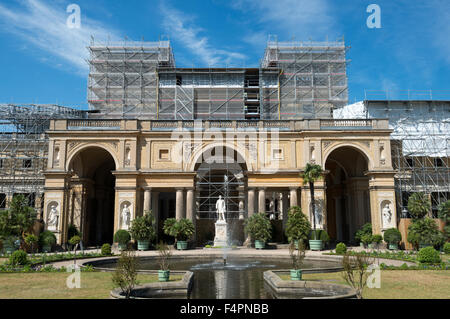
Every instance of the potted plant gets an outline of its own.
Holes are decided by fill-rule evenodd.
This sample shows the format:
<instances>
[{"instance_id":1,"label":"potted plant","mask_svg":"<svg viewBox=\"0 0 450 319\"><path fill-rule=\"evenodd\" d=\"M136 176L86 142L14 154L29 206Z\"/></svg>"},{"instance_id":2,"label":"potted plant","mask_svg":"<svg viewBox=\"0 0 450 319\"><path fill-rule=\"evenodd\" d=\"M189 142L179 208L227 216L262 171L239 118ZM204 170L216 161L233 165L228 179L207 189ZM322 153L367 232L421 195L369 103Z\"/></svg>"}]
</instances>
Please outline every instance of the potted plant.
<instances>
[{"instance_id":1,"label":"potted plant","mask_svg":"<svg viewBox=\"0 0 450 319\"><path fill-rule=\"evenodd\" d=\"M393 250L394 250L398 249L398 245L402 238L400 231L396 228L389 228L391 229L387 229L384 233L384 240L388 245L388 249Z\"/></svg>"},{"instance_id":2,"label":"potted plant","mask_svg":"<svg viewBox=\"0 0 450 319\"><path fill-rule=\"evenodd\" d=\"M137 240L138 250L148 250L150 245L150 241L151 241L156 237L155 230L153 224L153 216L151 211L146 211L143 216L136 217L132 222L130 230L132 237Z\"/></svg>"},{"instance_id":3,"label":"potted plant","mask_svg":"<svg viewBox=\"0 0 450 319\"><path fill-rule=\"evenodd\" d=\"M175 238L177 242L177 250L187 250L187 242L193 235L195 231L195 228L191 220L183 218L177 221L175 218L170 218L165 221L163 229L164 233Z\"/></svg>"},{"instance_id":4,"label":"potted plant","mask_svg":"<svg viewBox=\"0 0 450 319\"><path fill-rule=\"evenodd\" d=\"M245 230L255 242L255 249L261 249L265 248L266 241L270 240L272 236L272 226L270 221L267 217L265 213L258 213L253 215L245 221Z\"/></svg>"},{"instance_id":5,"label":"potted plant","mask_svg":"<svg viewBox=\"0 0 450 319\"><path fill-rule=\"evenodd\" d=\"M361 241L363 244L365 248L367 248L365 247L371 248L372 236L371 234L365 234L361 236Z\"/></svg>"},{"instance_id":6,"label":"potted plant","mask_svg":"<svg viewBox=\"0 0 450 319\"><path fill-rule=\"evenodd\" d=\"M380 234L376 234L372 236L372 248L380 249L379 248L381 247L379 247L382 242L383 238Z\"/></svg>"},{"instance_id":7,"label":"potted plant","mask_svg":"<svg viewBox=\"0 0 450 319\"><path fill-rule=\"evenodd\" d=\"M127 230L119 229L114 235L114 242L117 242L120 249L122 250L126 250L128 242L131 240L131 236L129 232Z\"/></svg>"},{"instance_id":8,"label":"potted plant","mask_svg":"<svg viewBox=\"0 0 450 319\"><path fill-rule=\"evenodd\" d=\"M299 206L294 206L289 208L288 213L288 219L286 223L286 228L285 233L287 237L289 242L294 242L295 246L298 247L298 240L304 240L306 241L311 230L311 226L305 214L304 214Z\"/></svg>"},{"instance_id":9,"label":"potted plant","mask_svg":"<svg viewBox=\"0 0 450 319\"><path fill-rule=\"evenodd\" d=\"M316 229L315 231L313 230L312 229L309 235L309 239L311 239L315 238L320 240L322 245L320 249L324 249L324 248L329 241L329 239L330 239L328 234L325 230L321 229ZM316 234L313 234L314 233Z\"/></svg>"},{"instance_id":10,"label":"potted plant","mask_svg":"<svg viewBox=\"0 0 450 319\"><path fill-rule=\"evenodd\" d=\"M169 246L163 242L159 242L161 243L157 245L158 253L158 260L160 268L158 271L158 280L164 282L169 281L170 275L169 262L170 256L171 258L172 253Z\"/></svg>"},{"instance_id":11,"label":"potted plant","mask_svg":"<svg viewBox=\"0 0 450 319\"><path fill-rule=\"evenodd\" d=\"M359 243L361 247L364 247L364 244L361 239L362 239L362 236L366 234L372 235L372 225L371 223L367 223L363 225L362 228L357 231L356 232L354 236L356 243Z\"/></svg>"},{"instance_id":12,"label":"potted plant","mask_svg":"<svg viewBox=\"0 0 450 319\"><path fill-rule=\"evenodd\" d=\"M323 171L320 165L307 163L306 167L304 172L299 175L303 178L303 184L309 184L310 193L311 201L311 208L313 220L313 230L314 238L309 240L310 250L322 250L322 241L316 237L317 233L316 232L316 218L315 209L314 186L314 182L321 178Z\"/></svg>"},{"instance_id":13,"label":"potted plant","mask_svg":"<svg viewBox=\"0 0 450 319\"><path fill-rule=\"evenodd\" d=\"M303 261L305 257L305 246L303 238L298 240L297 249L297 253L296 250L296 246L294 242L292 240L289 246L289 252L291 259L293 267L294 268L290 270L290 274L291 280L301 280L302 278L302 272L301 267L303 263Z\"/></svg>"}]
</instances>

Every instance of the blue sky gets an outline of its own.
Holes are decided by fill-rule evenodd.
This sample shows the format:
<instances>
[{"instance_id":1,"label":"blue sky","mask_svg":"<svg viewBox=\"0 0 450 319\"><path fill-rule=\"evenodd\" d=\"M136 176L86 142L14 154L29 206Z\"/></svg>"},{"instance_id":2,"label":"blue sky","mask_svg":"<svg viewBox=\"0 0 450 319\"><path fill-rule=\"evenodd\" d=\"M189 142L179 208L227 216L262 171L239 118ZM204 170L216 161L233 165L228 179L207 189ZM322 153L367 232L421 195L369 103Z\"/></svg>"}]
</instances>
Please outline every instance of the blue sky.
<instances>
[{"instance_id":1,"label":"blue sky","mask_svg":"<svg viewBox=\"0 0 450 319\"><path fill-rule=\"evenodd\" d=\"M353 102L364 98L364 90L391 90L394 98L402 90L434 90L434 97L447 96L450 100L450 2L446 0L415 1L411 0L262 0L258 1L246 0L179 1L171 0L130 1L107 0L95 1L0 0L0 68L1 72L0 103L55 103L86 108L86 92L88 68L85 59L89 56L86 47L92 34L98 40L120 40L125 39L155 41L162 35L167 35L171 41L178 67L231 66L258 66L269 34L277 35L279 41L300 40L333 40L345 36L345 41L351 48L348 53L349 100ZM69 29L66 25L67 14L66 9L70 3L75 3L81 7L81 29ZM369 29L366 24L367 16L366 7L372 3L378 4L381 9L381 29Z\"/></svg>"}]
</instances>

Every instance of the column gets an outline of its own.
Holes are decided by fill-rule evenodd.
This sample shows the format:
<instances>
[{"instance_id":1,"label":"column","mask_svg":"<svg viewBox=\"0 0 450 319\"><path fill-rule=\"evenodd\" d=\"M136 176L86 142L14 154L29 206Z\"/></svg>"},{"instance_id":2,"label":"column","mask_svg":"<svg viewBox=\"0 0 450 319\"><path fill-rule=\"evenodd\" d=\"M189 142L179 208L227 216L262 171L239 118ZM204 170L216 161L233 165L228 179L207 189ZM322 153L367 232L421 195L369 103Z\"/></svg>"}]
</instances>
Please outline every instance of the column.
<instances>
[{"instance_id":1,"label":"column","mask_svg":"<svg viewBox=\"0 0 450 319\"><path fill-rule=\"evenodd\" d=\"M265 188L259 188L258 197L258 213L263 212L265 213Z\"/></svg>"},{"instance_id":2,"label":"column","mask_svg":"<svg viewBox=\"0 0 450 319\"><path fill-rule=\"evenodd\" d=\"M181 189L176 189L176 219L179 220L183 218L185 218L184 203L183 204L184 198L184 189L180 188Z\"/></svg>"},{"instance_id":3,"label":"column","mask_svg":"<svg viewBox=\"0 0 450 319\"><path fill-rule=\"evenodd\" d=\"M255 190L251 188L249 188L248 191L248 218L252 216L255 212Z\"/></svg>"},{"instance_id":4,"label":"column","mask_svg":"<svg viewBox=\"0 0 450 319\"><path fill-rule=\"evenodd\" d=\"M192 189L188 189L186 193L186 218L189 219L193 222L195 222L194 203L194 190Z\"/></svg>"},{"instance_id":5,"label":"column","mask_svg":"<svg viewBox=\"0 0 450 319\"><path fill-rule=\"evenodd\" d=\"M143 213L150 210L151 208L151 197L152 193L151 192L151 188L148 188L144 190L144 198L143 209Z\"/></svg>"},{"instance_id":6,"label":"column","mask_svg":"<svg viewBox=\"0 0 450 319\"><path fill-rule=\"evenodd\" d=\"M152 204L151 209L154 217L156 234L156 243L159 243L159 227L160 221L159 202L159 192L153 192L152 195Z\"/></svg>"},{"instance_id":7,"label":"column","mask_svg":"<svg viewBox=\"0 0 450 319\"><path fill-rule=\"evenodd\" d=\"M291 187L290 190L290 207L297 206L298 206L298 202L297 195L298 188L296 187Z\"/></svg>"},{"instance_id":8,"label":"column","mask_svg":"<svg viewBox=\"0 0 450 319\"><path fill-rule=\"evenodd\" d=\"M288 207L289 209L288 202L288 192L286 191L284 192L282 192L282 196L281 200L282 206L282 213L283 219L282 223L283 227L283 234L284 232L288 218Z\"/></svg>"}]
</instances>

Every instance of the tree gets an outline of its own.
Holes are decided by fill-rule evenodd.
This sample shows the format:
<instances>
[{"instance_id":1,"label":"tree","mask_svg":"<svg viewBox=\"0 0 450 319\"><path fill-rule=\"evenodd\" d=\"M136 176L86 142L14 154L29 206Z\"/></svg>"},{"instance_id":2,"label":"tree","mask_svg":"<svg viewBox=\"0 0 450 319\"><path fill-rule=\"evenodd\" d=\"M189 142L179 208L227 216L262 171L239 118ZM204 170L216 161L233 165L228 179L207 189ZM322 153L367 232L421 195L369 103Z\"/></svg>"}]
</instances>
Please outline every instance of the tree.
<instances>
[{"instance_id":1,"label":"tree","mask_svg":"<svg viewBox=\"0 0 450 319\"><path fill-rule=\"evenodd\" d=\"M315 240L317 235L316 232L315 207L314 188L314 183L322 177L323 171L321 165L307 163L306 167L303 173L300 174L300 177L303 178L303 184L309 184L310 193L311 197L311 204L313 220L313 228L314 238Z\"/></svg>"},{"instance_id":2,"label":"tree","mask_svg":"<svg viewBox=\"0 0 450 319\"><path fill-rule=\"evenodd\" d=\"M117 267L113 275L112 280L114 285L120 288L126 299L129 299L132 291L134 287L138 284L137 278L138 272L137 273L139 262L138 264L138 259L134 251L130 250L125 250L121 252L121 256L118 261Z\"/></svg>"},{"instance_id":3,"label":"tree","mask_svg":"<svg viewBox=\"0 0 450 319\"><path fill-rule=\"evenodd\" d=\"M297 240L307 240L309 234L311 230L311 226L307 218L303 213L300 207L294 206L289 208L288 213L288 220L287 220L285 233L288 238L289 242Z\"/></svg>"},{"instance_id":4,"label":"tree","mask_svg":"<svg viewBox=\"0 0 450 319\"><path fill-rule=\"evenodd\" d=\"M444 232L448 241L450 238L450 200L448 200L445 202L440 204L438 208L438 215L441 220L445 222Z\"/></svg>"},{"instance_id":5,"label":"tree","mask_svg":"<svg viewBox=\"0 0 450 319\"><path fill-rule=\"evenodd\" d=\"M411 195L408 200L408 204L407 206L410 213L413 219L420 219L424 217L430 210L431 208L431 204L429 199L427 195L421 192L419 192Z\"/></svg>"}]
</instances>

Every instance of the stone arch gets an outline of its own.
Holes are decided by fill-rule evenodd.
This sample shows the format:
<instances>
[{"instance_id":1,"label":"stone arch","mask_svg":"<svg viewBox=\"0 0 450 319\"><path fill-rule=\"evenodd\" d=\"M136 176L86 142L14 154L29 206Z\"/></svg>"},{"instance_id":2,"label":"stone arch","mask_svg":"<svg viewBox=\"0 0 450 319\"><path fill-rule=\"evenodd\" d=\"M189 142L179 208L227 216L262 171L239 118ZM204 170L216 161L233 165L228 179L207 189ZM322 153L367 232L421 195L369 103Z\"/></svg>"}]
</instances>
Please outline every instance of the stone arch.
<instances>
[{"instance_id":1,"label":"stone arch","mask_svg":"<svg viewBox=\"0 0 450 319\"><path fill-rule=\"evenodd\" d=\"M362 145L354 143L344 142L339 142L334 144L326 150L323 156L323 160L322 162L324 166L328 158L332 152L340 148L345 147L353 148L354 149L361 153L366 160L368 165L368 169L370 170L374 167L373 165L374 161L371 159L370 154L370 149L362 146Z\"/></svg>"},{"instance_id":2,"label":"stone arch","mask_svg":"<svg viewBox=\"0 0 450 319\"><path fill-rule=\"evenodd\" d=\"M232 150L236 152L239 157L245 162L240 164L246 165L248 171L253 171L253 166L251 161L241 154L246 154L245 150L233 144L216 142L216 143L203 144L201 147L197 147L190 158L190 160L186 170L190 171L194 171L196 165L200 162L198 162L200 158L205 152L209 151L214 148L219 147L227 148Z\"/></svg>"},{"instance_id":3,"label":"stone arch","mask_svg":"<svg viewBox=\"0 0 450 319\"><path fill-rule=\"evenodd\" d=\"M97 143L99 144L91 143L82 143L78 144L72 149L68 152L66 164L66 170L68 171L72 162L76 157L77 155L81 153L85 150L89 148L100 148L106 151L110 154L113 159L115 163L116 169L120 167L118 157L117 151L111 146L107 144L103 143Z\"/></svg>"}]
</instances>

